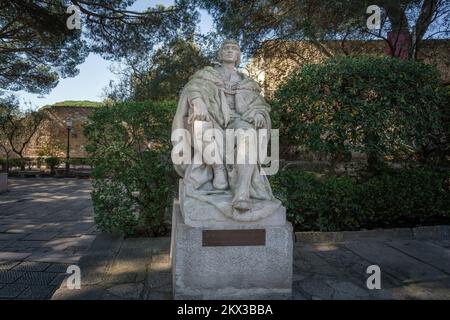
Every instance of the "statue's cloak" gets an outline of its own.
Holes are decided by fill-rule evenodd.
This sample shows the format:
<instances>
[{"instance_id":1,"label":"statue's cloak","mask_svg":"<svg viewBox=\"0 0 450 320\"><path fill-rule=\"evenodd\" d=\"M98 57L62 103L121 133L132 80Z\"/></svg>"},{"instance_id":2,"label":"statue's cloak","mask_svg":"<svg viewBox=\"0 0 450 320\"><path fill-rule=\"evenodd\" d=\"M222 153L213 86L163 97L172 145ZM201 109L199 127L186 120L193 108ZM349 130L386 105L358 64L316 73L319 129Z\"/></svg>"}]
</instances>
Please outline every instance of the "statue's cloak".
<instances>
[{"instance_id":1,"label":"statue's cloak","mask_svg":"<svg viewBox=\"0 0 450 320\"><path fill-rule=\"evenodd\" d=\"M260 93L261 89L255 81L240 72L241 80L231 86L227 86L220 76L219 71L212 67L205 67L194 74L181 92L176 114L173 120L172 130L186 129L193 138L193 110L192 101L196 98L201 98L206 105L213 128L224 130L231 127L236 120L244 121L248 124L253 124L255 115L260 113L266 121L263 129L268 129L268 138L270 138L271 123L269 114L270 108ZM194 197L200 200L209 202L207 195L226 193L231 191L214 190L212 186L213 172L211 166L204 164L190 164L175 165L176 172L183 178L186 189L186 195ZM260 165L258 164L252 177L250 189L250 198L270 201L274 199L267 177L259 173ZM224 93L235 94L235 110L230 110ZM234 165L227 165L230 187L233 187L235 179ZM192 140L187 138L183 140L188 143L194 156L194 151Z\"/></svg>"}]
</instances>

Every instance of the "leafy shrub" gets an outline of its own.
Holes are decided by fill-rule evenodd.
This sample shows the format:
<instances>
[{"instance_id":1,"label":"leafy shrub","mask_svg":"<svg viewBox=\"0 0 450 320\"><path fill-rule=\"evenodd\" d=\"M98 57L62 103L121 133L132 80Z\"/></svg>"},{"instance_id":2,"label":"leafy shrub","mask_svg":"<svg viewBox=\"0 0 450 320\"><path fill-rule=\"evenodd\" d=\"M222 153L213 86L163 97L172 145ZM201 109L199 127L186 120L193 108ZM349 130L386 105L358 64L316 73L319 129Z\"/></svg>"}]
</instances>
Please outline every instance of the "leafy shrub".
<instances>
[{"instance_id":1,"label":"leafy shrub","mask_svg":"<svg viewBox=\"0 0 450 320\"><path fill-rule=\"evenodd\" d=\"M85 158L73 157L75 158L70 158L69 163L72 165L91 165L91 159L89 158Z\"/></svg>"},{"instance_id":2,"label":"leafy shrub","mask_svg":"<svg viewBox=\"0 0 450 320\"><path fill-rule=\"evenodd\" d=\"M12 168L19 168L22 170L24 170L26 166L27 160L26 158L20 159L22 158L10 158L9 161L9 167Z\"/></svg>"},{"instance_id":3,"label":"leafy shrub","mask_svg":"<svg viewBox=\"0 0 450 320\"><path fill-rule=\"evenodd\" d=\"M442 91L446 92L445 96L446 100L441 106L441 111L443 116L444 132L444 136L439 140L440 144L437 149L441 158L441 163L447 162L447 165L450 164L450 85L445 86Z\"/></svg>"},{"instance_id":4,"label":"leafy shrub","mask_svg":"<svg viewBox=\"0 0 450 320\"><path fill-rule=\"evenodd\" d=\"M446 128L444 110L448 108L448 97L442 87L439 74L434 67L417 62L390 58L364 57L339 57L328 60L323 64L306 64L284 84L280 88L275 95L274 108L279 110L278 119L280 131L280 141L286 145L302 146L308 151L319 152L329 156L334 164L344 159L352 152L362 152L368 154L370 167L375 170L385 156L402 159L413 156L425 162L438 158L442 148L448 148L449 141L442 141Z\"/></svg>"},{"instance_id":5,"label":"leafy shrub","mask_svg":"<svg viewBox=\"0 0 450 320\"><path fill-rule=\"evenodd\" d=\"M450 171L438 172L427 169L409 169L398 171L386 171L379 175L374 176L363 182L357 182L348 177L322 176L298 170L286 170L271 178L271 183L275 194L287 208L288 219L296 226L297 230L310 230L333 231L367 229L382 227L400 227L439 223L450 223Z\"/></svg>"},{"instance_id":6,"label":"leafy shrub","mask_svg":"<svg viewBox=\"0 0 450 320\"><path fill-rule=\"evenodd\" d=\"M93 189L95 190L92 195L95 211L95 222L98 228L103 231L114 234L132 234L134 233L138 223L138 217L134 214L135 206L135 202L131 197L123 196L126 192L126 188L120 186L120 184L112 180L104 179L95 179L93 182Z\"/></svg>"},{"instance_id":7,"label":"leafy shrub","mask_svg":"<svg viewBox=\"0 0 450 320\"><path fill-rule=\"evenodd\" d=\"M141 103L124 103L101 107L90 117L91 123L85 126L85 133L88 140L87 149L92 156L93 171L92 176L94 180L92 197L95 213L95 220L100 230L111 233L132 234L136 233L157 236L165 234L168 230L166 215L171 206L176 187L176 176L171 162L170 149L171 122L176 108L176 102L145 102Z\"/></svg>"},{"instance_id":8,"label":"leafy shrub","mask_svg":"<svg viewBox=\"0 0 450 320\"><path fill-rule=\"evenodd\" d=\"M393 223L400 226L430 224L438 222L443 218L447 218L446 222L450 222L450 172L437 172L422 168L418 169L402 170L398 172L388 172L373 178L364 183L358 195L363 206L366 224L387 227Z\"/></svg>"},{"instance_id":9,"label":"leafy shrub","mask_svg":"<svg viewBox=\"0 0 450 320\"><path fill-rule=\"evenodd\" d=\"M46 164L50 169L52 174L56 173L55 172L55 167L59 165L61 162L59 158L55 157L49 157L44 159Z\"/></svg>"}]
</instances>

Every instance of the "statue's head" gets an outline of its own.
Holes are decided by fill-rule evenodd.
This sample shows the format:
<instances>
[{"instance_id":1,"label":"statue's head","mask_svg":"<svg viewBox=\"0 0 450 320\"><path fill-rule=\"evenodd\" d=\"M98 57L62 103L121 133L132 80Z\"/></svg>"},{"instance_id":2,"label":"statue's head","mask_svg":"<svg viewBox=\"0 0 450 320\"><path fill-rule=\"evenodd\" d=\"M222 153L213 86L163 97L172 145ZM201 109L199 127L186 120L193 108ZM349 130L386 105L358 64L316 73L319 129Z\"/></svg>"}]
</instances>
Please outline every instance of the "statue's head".
<instances>
[{"instance_id":1,"label":"statue's head","mask_svg":"<svg viewBox=\"0 0 450 320\"><path fill-rule=\"evenodd\" d=\"M234 62L236 66L240 64L241 60L241 53L239 44L236 40L228 39L224 41L223 42L219 50L218 57L219 61L222 62Z\"/></svg>"}]
</instances>

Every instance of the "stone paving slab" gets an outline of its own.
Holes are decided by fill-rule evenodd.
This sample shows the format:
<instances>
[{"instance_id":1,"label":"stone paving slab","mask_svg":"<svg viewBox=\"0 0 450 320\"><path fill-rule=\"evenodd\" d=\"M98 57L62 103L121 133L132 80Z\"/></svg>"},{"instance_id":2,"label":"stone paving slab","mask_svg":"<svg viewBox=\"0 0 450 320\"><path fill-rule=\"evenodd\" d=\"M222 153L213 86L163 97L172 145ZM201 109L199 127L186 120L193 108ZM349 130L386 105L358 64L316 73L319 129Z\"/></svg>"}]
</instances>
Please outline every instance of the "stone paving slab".
<instances>
[{"instance_id":1,"label":"stone paving slab","mask_svg":"<svg viewBox=\"0 0 450 320\"><path fill-rule=\"evenodd\" d=\"M67 276L66 272L69 265L78 263L83 253L89 248L97 233L94 225L92 204L90 199L91 185L90 180L40 178L32 179L24 179L10 178L10 191L0 195L0 299L49 299Z\"/></svg>"},{"instance_id":2,"label":"stone paving slab","mask_svg":"<svg viewBox=\"0 0 450 320\"><path fill-rule=\"evenodd\" d=\"M76 264L80 261L81 255L69 255L68 253L50 252L44 252L42 253L34 253L24 259L27 261L42 262L60 263L71 264Z\"/></svg>"},{"instance_id":3,"label":"stone paving slab","mask_svg":"<svg viewBox=\"0 0 450 320\"><path fill-rule=\"evenodd\" d=\"M121 238L98 234L94 226L92 205L90 198L90 180L64 179L39 179L10 179L10 192L0 195L0 299L102 299L106 300L147 299L172 299L172 282L169 238ZM298 233L294 251L293 299L450 299L450 226L445 226L334 233ZM65 282L67 266L77 264L81 269L81 290L69 290ZM366 285L368 265L377 264L381 269L381 290L369 290Z\"/></svg>"},{"instance_id":4,"label":"stone paving slab","mask_svg":"<svg viewBox=\"0 0 450 320\"><path fill-rule=\"evenodd\" d=\"M102 299L106 300L129 299L146 299L150 296L162 299L169 299L171 295L171 268L169 258L169 250L170 244L167 238L133 238L125 240L121 238L111 238L105 235L99 235L93 243L88 253L83 256L79 264L82 275L82 290L69 290L64 282L51 298L56 300L65 299Z\"/></svg>"},{"instance_id":5,"label":"stone paving slab","mask_svg":"<svg viewBox=\"0 0 450 320\"><path fill-rule=\"evenodd\" d=\"M26 237L22 239L24 240L27 241L35 241L39 240L43 241L50 240L54 238L58 235L59 232L33 232Z\"/></svg>"},{"instance_id":6,"label":"stone paving slab","mask_svg":"<svg viewBox=\"0 0 450 320\"><path fill-rule=\"evenodd\" d=\"M13 283L31 285L31 287L36 286L41 286L50 285L50 284L54 278L58 275L57 273L41 272L26 272L18 279Z\"/></svg>"},{"instance_id":7,"label":"stone paving slab","mask_svg":"<svg viewBox=\"0 0 450 320\"><path fill-rule=\"evenodd\" d=\"M445 273L450 275L450 248L444 248L436 244L431 243L423 241L415 240L409 241L401 241L387 242L386 244L396 249L409 256L413 257L418 260L435 268L440 270Z\"/></svg>"},{"instance_id":8,"label":"stone paving slab","mask_svg":"<svg viewBox=\"0 0 450 320\"><path fill-rule=\"evenodd\" d=\"M47 268L46 271L51 272L61 273L65 273L66 272L68 267L69 267L69 264L62 264L56 263L58 264L51 264L50 267Z\"/></svg>"},{"instance_id":9,"label":"stone paving slab","mask_svg":"<svg viewBox=\"0 0 450 320\"><path fill-rule=\"evenodd\" d=\"M11 260L20 261L30 256L31 254L30 252L26 253L11 252L3 251L4 252L0 252L0 260Z\"/></svg>"},{"instance_id":10,"label":"stone paving slab","mask_svg":"<svg viewBox=\"0 0 450 320\"><path fill-rule=\"evenodd\" d=\"M43 247L45 243L44 241L33 241L22 240L18 241L10 241L2 247L3 251L14 250L25 251L29 251L34 249Z\"/></svg>"},{"instance_id":11,"label":"stone paving slab","mask_svg":"<svg viewBox=\"0 0 450 320\"><path fill-rule=\"evenodd\" d=\"M13 270L18 271L22 271L31 272L29 271L41 272L47 269L50 265L49 263L33 262L25 261L23 262L22 262L13 268Z\"/></svg>"},{"instance_id":12,"label":"stone paving slab","mask_svg":"<svg viewBox=\"0 0 450 320\"><path fill-rule=\"evenodd\" d=\"M410 282L431 280L444 277L447 275L439 270L413 257L407 255L383 243L377 242L357 242L355 243L349 243L345 244L345 247L360 256L371 262L371 264L379 265L382 270L399 280Z\"/></svg>"},{"instance_id":13,"label":"stone paving slab","mask_svg":"<svg viewBox=\"0 0 450 320\"><path fill-rule=\"evenodd\" d=\"M306 246L297 246L297 251L308 251L326 261L328 266L328 270L333 270L332 275L341 275L341 277L348 281L359 284L365 282L367 278L366 268L374 263L367 260L347 249L343 246L338 244L322 244L324 245ZM383 273L383 287L387 289L393 288L401 284L401 282L387 273ZM311 259L308 260L311 265L310 270L316 274L320 272L315 267L317 263L311 264ZM306 273L302 270L298 270L298 274L302 275ZM378 295L378 291L373 291L372 294Z\"/></svg>"},{"instance_id":14,"label":"stone paving slab","mask_svg":"<svg viewBox=\"0 0 450 320\"><path fill-rule=\"evenodd\" d=\"M20 264L20 261L0 261L0 271L3 270L9 270L16 266L16 265Z\"/></svg>"},{"instance_id":15,"label":"stone paving slab","mask_svg":"<svg viewBox=\"0 0 450 320\"><path fill-rule=\"evenodd\" d=\"M6 285L0 289L0 299L12 299L16 298L29 287L28 285L20 284L8 284Z\"/></svg>"},{"instance_id":16,"label":"stone paving slab","mask_svg":"<svg viewBox=\"0 0 450 320\"><path fill-rule=\"evenodd\" d=\"M47 286L36 285L29 287L22 292L17 298L19 299L30 300L38 300L49 299L54 293L57 288L57 286Z\"/></svg>"},{"instance_id":17,"label":"stone paving slab","mask_svg":"<svg viewBox=\"0 0 450 320\"><path fill-rule=\"evenodd\" d=\"M450 299L450 274L443 271L450 260L447 254L449 244L447 240L427 240L417 241L393 240L385 241L376 238L359 241L310 244L296 243L294 249L293 299L305 300L392 299ZM82 273L95 274L87 283L82 276L82 290L68 290L63 282L51 299L79 299L83 300L98 299L106 300L147 299L172 299L172 279L169 252L170 238L139 238L118 240L110 240L117 250L112 250L107 245L107 239L104 235L103 242L96 245L96 254L108 249L100 264L94 259L81 259L80 266ZM366 285L368 274L367 267L377 263L381 269L381 290L369 290ZM407 244L414 247L406 254L395 247L403 248ZM425 259L432 263L426 263Z\"/></svg>"},{"instance_id":18,"label":"stone paving slab","mask_svg":"<svg viewBox=\"0 0 450 320\"><path fill-rule=\"evenodd\" d=\"M12 284L25 274L25 272L21 271L4 270L0 271L0 283L3 284Z\"/></svg>"}]
</instances>

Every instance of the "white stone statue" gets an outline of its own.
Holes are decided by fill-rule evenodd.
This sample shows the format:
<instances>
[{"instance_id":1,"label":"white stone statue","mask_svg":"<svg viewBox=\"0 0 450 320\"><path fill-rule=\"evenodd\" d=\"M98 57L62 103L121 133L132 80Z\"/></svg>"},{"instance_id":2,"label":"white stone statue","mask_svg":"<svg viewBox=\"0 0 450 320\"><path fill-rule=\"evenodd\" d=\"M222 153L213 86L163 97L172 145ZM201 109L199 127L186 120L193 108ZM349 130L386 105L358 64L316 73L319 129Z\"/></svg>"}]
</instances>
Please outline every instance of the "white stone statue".
<instances>
[{"instance_id":1,"label":"white stone statue","mask_svg":"<svg viewBox=\"0 0 450 320\"><path fill-rule=\"evenodd\" d=\"M227 129L255 130L260 129L271 130L270 107L261 94L259 84L235 69L240 62L241 54L239 44L233 40L225 40L219 51L220 67L205 67L194 74L182 90L173 124L172 130L183 129L190 134L184 141L184 147L191 150L192 158L203 159L205 148L213 146L218 150L218 157L221 161L210 162L206 161L175 164L176 170L183 179L180 185L180 207L186 223L196 226L209 222L241 221L254 222L267 218L275 211L280 212L281 202L273 197L268 178L260 172L261 164L249 162L229 164L225 159L225 142L219 140L227 136ZM203 134L206 129L216 129L221 134L208 139ZM237 150L238 145L245 145L246 141L238 138L233 139L233 149ZM200 146L192 141L197 136L203 142ZM245 156L247 160L250 156L248 147ZM281 224L280 218L285 220L285 216L275 219ZM175 138L174 145L180 142Z\"/></svg>"}]
</instances>

